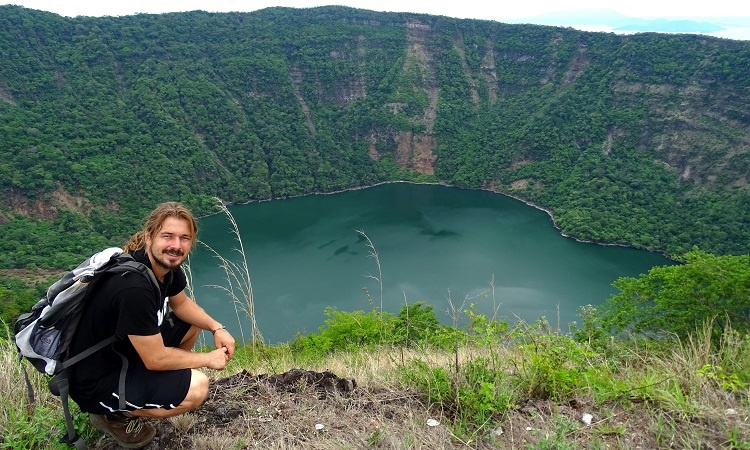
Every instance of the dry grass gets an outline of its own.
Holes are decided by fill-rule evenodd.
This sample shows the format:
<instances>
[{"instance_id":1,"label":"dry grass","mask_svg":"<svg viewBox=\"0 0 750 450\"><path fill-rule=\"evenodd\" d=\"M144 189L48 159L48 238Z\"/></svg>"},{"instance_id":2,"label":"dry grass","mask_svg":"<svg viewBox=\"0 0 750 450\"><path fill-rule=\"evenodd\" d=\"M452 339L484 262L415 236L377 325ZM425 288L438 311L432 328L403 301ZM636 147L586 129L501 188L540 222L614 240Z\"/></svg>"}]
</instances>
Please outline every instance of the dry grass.
<instances>
[{"instance_id":1,"label":"dry grass","mask_svg":"<svg viewBox=\"0 0 750 450\"><path fill-rule=\"evenodd\" d=\"M211 286L225 292L231 300L240 325L241 341L250 343L253 349L264 342L260 329L256 323L254 311L254 298L249 267L247 263L246 253L239 229L235 219L223 201L218 198L214 198L221 212L225 214L231 225L237 246L234 250L240 255L240 263L235 262L231 259L220 254L205 243L201 242L208 250L212 252L219 262L219 267L223 269L225 274L224 284ZM249 339L245 335L241 324L245 321L240 319L240 311L249 320L251 328Z\"/></svg>"},{"instance_id":2,"label":"dry grass","mask_svg":"<svg viewBox=\"0 0 750 450\"><path fill-rule=\"evenodd\" d=\"M257 375L286 372L295 367L293 357L282 350L276 354L277 361L256 360L246 365L235 362L224 373L209 372L213 379L210 396L201 408L184 416L157 422L158 438L146 449L304 449L486 449L491 448L534 449L612 448L616 449L687 448L750 449L750 390L744 388L731 392L720 388L716 380L697 374L705 364L717 364L722 351L712 350L703 336L677 347L670 356L633 348L613 376L634 389L602 396L593 381L589 390L562 401L533 398L521 399L507 414L472 435L457 435L448 413L435 404L429 407L423 394L403 381L404 362L417 359L432 367L453 367L455 356L452 352L408 349L381 348L373 351L338 352L304 368L356 379L357 386L353 392L323 394L310 385L279 386L240 377L243 371ZM0 390L3 436L25 415L26 392L13 345L5 340L0 353ZM39 442L32 447L8 446L3 448L56 449L52 436L62 432L61 424L49 425L62 418L58 400L47 392L42 375L30 370L41 405L50 413L31 417L30 428L48 427L37 435ZM461 348L459 365L481 357L493 356L500 361L521 357L517 349L501 347ZM108 438L89 439L91 450L114 450L118 447ZM724 351L735 358L747 358L736 343L728 342ZM591 426L581 422L584 412L593 415ZM428 426L428 418L438 420L438 426ZM265 372L270 365L279 370Z\"/></svg>"}]
</instances>

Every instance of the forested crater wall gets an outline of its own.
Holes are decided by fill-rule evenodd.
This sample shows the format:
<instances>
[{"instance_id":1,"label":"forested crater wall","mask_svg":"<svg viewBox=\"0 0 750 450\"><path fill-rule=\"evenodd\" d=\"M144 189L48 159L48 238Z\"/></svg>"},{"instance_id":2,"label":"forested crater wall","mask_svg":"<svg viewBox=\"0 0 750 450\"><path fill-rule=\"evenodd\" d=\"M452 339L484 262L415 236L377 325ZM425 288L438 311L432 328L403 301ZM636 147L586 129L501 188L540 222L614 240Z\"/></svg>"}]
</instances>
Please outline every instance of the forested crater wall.
<instances>
[{"instance_id":1,"label":"forested crater wall","mask_svg":"<svg viewBox=\"0 0 750 450\"><path fill-rule=\"evenodd\" d=\"M626 36L533 25L518 25L415 14L373 12L342 7L271 8L251 13L183 13L75 19L13 6L1 6L0 19L0 268L68 267L89 252L128 235L156 202L179 199L201 214L212 212L214 195L232 203L336 191L396 180L437 182L508 193L551 211L564 233L579 238L680 254L696 245L704 250L729 254L748 253L750 238L750 139L747 132L750 121L750 43L691 35L638 34Z\"/></svg>"}]
</instances>

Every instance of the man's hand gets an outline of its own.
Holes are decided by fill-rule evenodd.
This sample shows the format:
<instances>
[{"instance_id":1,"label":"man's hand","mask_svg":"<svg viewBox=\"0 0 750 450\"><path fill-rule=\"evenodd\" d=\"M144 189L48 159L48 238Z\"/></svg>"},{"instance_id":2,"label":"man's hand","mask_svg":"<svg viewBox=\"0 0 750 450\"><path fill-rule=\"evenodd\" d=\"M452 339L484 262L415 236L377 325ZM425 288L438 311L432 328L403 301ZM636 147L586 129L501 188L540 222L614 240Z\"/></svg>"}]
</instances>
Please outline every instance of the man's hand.
<instances>
[{"instance_id":1,"label":"man's hand","mask_svg":"<svg viewBox=\"0 0 750 450\"><path fill-rule=\"evenodd\" d=\"M210 359L206 367L211 369L218 370L223 370L231 358L229 357L227 348L222 347L208 353Z\"/></svg>"},{"instance_id":2,"label":"man's hand","mask_svg":"<svg viewBox=\"0 0 750 450\"><path fill-rule=\"evenodd\" d=\"M232 359L235 351L235 341L231 334L227 330L222 328L214 333L215 348L219 349L224 348L227 350L227 362Z\"/></svg>"}]
</instances>

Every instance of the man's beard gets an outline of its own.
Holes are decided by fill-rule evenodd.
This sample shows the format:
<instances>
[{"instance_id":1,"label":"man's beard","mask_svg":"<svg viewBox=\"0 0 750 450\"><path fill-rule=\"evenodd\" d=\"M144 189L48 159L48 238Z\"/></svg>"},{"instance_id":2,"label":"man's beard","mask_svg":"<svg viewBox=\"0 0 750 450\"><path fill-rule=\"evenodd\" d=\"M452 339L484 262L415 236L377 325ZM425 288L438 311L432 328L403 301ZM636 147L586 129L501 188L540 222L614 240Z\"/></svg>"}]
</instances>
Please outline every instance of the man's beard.
<instances>
[{"instance_id":1,"label":"man's beard","mask_svg":"<svg viewBox=\"0 0 750 450\"><path fill-rule=\"evenodd\" d=\"M157 255L153 250L153 246L149 249L149 253L153 256L154 263L167 270L173 270L181 265L185 258L183 252L179 250L174 250L166 249ZM163 255L165 254L172 256L176 256L180 258L178 261L173 262L164 258Z\"/></svg>"}]
</instances>

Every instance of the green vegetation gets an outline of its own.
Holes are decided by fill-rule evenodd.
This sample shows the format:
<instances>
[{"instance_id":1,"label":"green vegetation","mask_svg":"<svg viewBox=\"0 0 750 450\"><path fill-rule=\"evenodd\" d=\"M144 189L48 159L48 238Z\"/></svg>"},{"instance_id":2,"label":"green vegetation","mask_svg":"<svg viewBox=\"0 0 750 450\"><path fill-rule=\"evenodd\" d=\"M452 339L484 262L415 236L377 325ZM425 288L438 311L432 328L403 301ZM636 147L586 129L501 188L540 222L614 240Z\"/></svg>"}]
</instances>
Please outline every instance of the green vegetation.
<instances>
[{"instance_id":1,"label":"green vegetation","mask_svg":"<svg viewBox=\"0 0 750 450\"><path fill-rule=\"evenodd\" d=\"M494 189L550 209L563 233L579 238L681 255L683 265L654 269L643 277L616 281L619 292L601 308L583 308L581 325L570 336L550 328L546 322L510 324L462 310L473 326L467 329L439 325L430 306L410 304L394 317L377 310L348 312L330 310L322 330L278 347L251 346L233 363L236 369L270 368L277 372L294 364L329 364L337 359L350 369L385 350L397 364L378 373L418 391L428 410L446 419L456 443L504 442L492 431L515 420L528 402L583 403L598 409L601 418L591 428L559 415L540 431L530 448L629 447L625 439L640 438L644 448L750 448L747 423L726 415L728 407L747 418L750 345L748 338L748 254L750 250L750 142L747 138L749 93L750 43L688 35L643 34L620 36L567 29L329 7L307 9L271 8L252 13L190 13L73 19L14 6L0 6L0 270L0 312L6 322L37 300L48 283L28 281L73 266L98 249L123 242L153 205L164 200L181 200L201 215L216 212L215 196L232 203L328 192L398 180L441 182L462 187ZM2 352L0 448L54 448L55 399L45 398L31 416L27 413L11 340L6 340ZM617 418L630 413L649 416L645 431ZM375 444L390 432L380 428L370 439ZM26 269L31 276L17 277L10 269Z\"/></svg>"},{"instance_id":2,"label":"green vegetation","mask_svg":"<svg viewBox=\"0 0 750 450\"><path fill-rule=\"evenodd\" d=\"M549 27L328 7L304 9L271 8L251 13L208 14L203 12L74 19L8 5L0 7L0 191L0 268L69 268L96 249L122 241L156 202L179 199L201 215L215 212L214 195L232 203L334 191L394 180L442 182L468 188L490 188L529 200L552 211L562 231L578 238L681 254L696 245L715 254L748 253L750 213L747 124L749 43L698 36L646 34L620 36Z\"/></svg>"},{"instance_id":3,"label":"green vegetation","mask_svg":"<svg viewBox=\"0 0 750 450\"><path fill-rule=\"evenodd\" d=\"M47 282L37 284L36 287L29 287L27 282L18 277L0 277L0 321L9 323L22 313L25 312L42 297L47 288L54 280Z\"/></svg>"},{"instance_id":4,"label":"green vegetation","mask_svg":"<svg viewBox=\"0 0 750 450\"><path fill-rule=\"evenodd\" d=\"M718 257L695 249L680 258L683 264L674 266L655 267L639 278L621 278L613 284L620 292L608 300L602 310L602 329L615 333L626 331L655 336L672 335L684 340L706 323L713 323L712 331L716 337L720 337L729 323L738 331L746 335L750 330L750 260L749 255Z\"/></svg>"},{"instance_id":5,"label":"green vegetation","mask_svg":"<svg viewBox=\"0 0 750 450\"><path fill-rule=\"evenodd\" d=\"M384 384L408 397L417 394L422 400L422 408L408 412L416 417L437 417L447 428L456 448L507 448L523 434L524 448L659 448L672 445L681 448L715 447L738 448L750 447L750 431L744 418L750 410L748 387L750 380L750 340L746 329L734 329L729 323L717 338L710 320L680 339L672 338L682 326L677 316L657 341L641 334L622 339L576 333L570 336L550 327L543 319L533 324L500 322L469 310L462 312L474 325L465 330L439 324L433 309L418 303L404 306L398 315L381 314L378 310L346 312L327 310L328 319L318 332L298 337L292 342L275 346L249 345L239 350L228 370L279 373L292 367L333 368L342 376L357 375L358 389L368 389L368 385ZM64 427L56 400L47 393L42 376L34 372L34 383L41 399L31 416L25 411L25 391L10 339L3 344L0 383L4 415L0 428L0 448L25 449L57 449L56 439ZM416 431L385 423L370 436L370 447L386 436L408 449ZM305 448L347 448L355 442L322 435ZM236 418L235 439L252 441L257 430ZM86 415L75 410L76 421L89 439L98 434L85 424ZM315 407L317 415L348 401L341 399ZM252 396L253 409L273 408L275 403L265 404L265 398ZM582 423L583 413L593 413L594 423ZM186 437L199 440L186 426ZM535 427L517 428L524 423L533 423ZM248 400L237 399L245 407Z\"/></svg>"}]
</instances>

